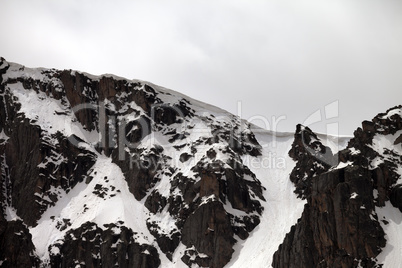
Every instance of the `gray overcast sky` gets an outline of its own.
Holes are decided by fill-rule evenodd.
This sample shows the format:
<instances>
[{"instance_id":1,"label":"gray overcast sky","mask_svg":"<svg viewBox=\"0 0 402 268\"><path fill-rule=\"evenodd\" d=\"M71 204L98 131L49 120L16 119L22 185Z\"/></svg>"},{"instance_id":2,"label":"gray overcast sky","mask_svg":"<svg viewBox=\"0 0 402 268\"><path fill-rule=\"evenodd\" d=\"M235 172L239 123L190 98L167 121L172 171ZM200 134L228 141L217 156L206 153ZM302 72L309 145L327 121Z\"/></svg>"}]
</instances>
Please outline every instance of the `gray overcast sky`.
<instances>
[{"instance_id":1,"label":"gray overcast sky","mask_svg":"<svg viewBox=\"0 0 402 268\"><path fill-rule=\"evenodd\" d=\"M10 61L20 63L29 67L43 67L63 69L75 69L94 74L112 73L123 77L141 79L175 90L238 114L238 102L241 101L241 116L262 126L264 117L269 124L268 128L280 131L295 131L295 124L309 121L313 130L325 132L339 122L339 133L349 135L359 126L362 120L369 119L391 107L402 103L402 0L353 0L331 1L314 0L296 1L285 0L249 1L102 1L0 0L0 55ZM336 103L329 107L325 116L325 106L337 101L340 107L336 110ZM323 120L316 122L320 112Z\"/></svg>"}]
</instances>

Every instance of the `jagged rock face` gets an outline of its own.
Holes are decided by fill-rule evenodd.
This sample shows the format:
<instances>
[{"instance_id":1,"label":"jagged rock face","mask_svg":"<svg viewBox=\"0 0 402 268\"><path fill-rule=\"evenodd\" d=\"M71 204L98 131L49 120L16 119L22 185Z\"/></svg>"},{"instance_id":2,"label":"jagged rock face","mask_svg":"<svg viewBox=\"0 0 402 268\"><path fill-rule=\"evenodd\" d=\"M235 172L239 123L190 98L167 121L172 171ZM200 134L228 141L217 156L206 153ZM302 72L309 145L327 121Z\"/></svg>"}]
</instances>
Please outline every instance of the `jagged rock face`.
<instances>
[{"instance_id":1,"label":"jagged rock face","mask_svg":"<svg viewBox=\"0 0 402 268\"><path fill-rule=\"evenodd\" d=\"M299 222L292 229L274 256L274 267L357 267L359 261L365 263L367 267L373 267L375 263L370 258L375 258L385 245L384 233L379 223L375 219L374 202L372 196L373 190L371 177L368 171L359 167L347 167L343 169L337 169L320 175L314 178L312 184L312 192Z\"/></svg>"},{"instance_id":2,"label":"jagged rock face","mask_svg":"<svg viewBox=\"0 0 402 268\"><path fill-rule=\"evenodd\" d=\"M21 221L11 221L7 222L4 218L0 220L0 249L1 247L0 256L0 263L1 267L39 267L40 261L35 255L35 248L33 244L31 239L31 235L28 230Z\"/></svg>"},{"instance_id":3,"label":"jagged rock face","mask_svg":"<svg viewBox=\"0 0 402 268\"><path fill-rule=\"evenodd\" d=\"M206 267L223 267L230 259L233 252L232 246L234 245L235 241L233 237L233 231L231 225L230 219L225 210L221 202L214 201L210 201L195 210L193 214L190 215L184 225L182 233L182 242L189 247L182 259L189 267L193 263ZM204 237L204 239L200 241L199 237ZM201 252L205 254L198 254Z\"/></svg>"},{"instance_id":4,"label":"jagged rock face","mask_svg":"<svg viewBox=\"0 0 402 268\"><path fill-rule=\"evenodd\" d=\"M65 239L56 242L49 248L50 254L50 266L55 267L74 267L77 265L85 265L85 267L157 267L160 265L160 261L157 250L153 247L148 245L141 245L135 242L136 233L129 229L123 226L119 226L115 224L109 224L105 226L108 229L103 230L93 223L87 222L77 229L71 230L66 234Z\"/></svg>"},{"instance_id":5,"label":"jagged rock face","mask_svg":"<svg viewBox=\"0 0 402 268\"><path fill-rule=\"evenodd\" d=\"M379 221L387 222L377 217L376 208L384 206L386 201L390 200L393 205L401 210L401 184L397 183L401 176L399 169L402 163L402 150L392 146L400 144L399 138L402 133L401 113L401 105L375 117L372 122L366 121L362 123L363 127L356 130L346 149L342 150L337 155L341 161L338 165L326 168L318 173L314 173L306 178L311 184L304 184L303 194L307 201L302 217L286 236L284 241L274 256L273 267L381 267L376 258L386 244L385 233ZM297 152L303 151L298 141L299 126L290 154L294 159L303 163L313 163L318 159L305 159L314 156ZM292 173L299 177L306 173L298 162ZM299 181L292 179L298 192Z\"/></svg>"},{"instance_id":6,"label":"jagged rock face","mask_svg":"<svg viewBox=\"0 0 402 268\"><path fill-rule=\"evenodd\" d=\"M19 216L23 219L25 223L31 226L35 224L45 210L56 203L61 192L68 191L78 183L87 178L87 172L94 162L94 154L80 149L72 145L66 138L56 134L48 140L46 136L42 135L39 128L31 125L25 117L20 124L15 124L18 128L11 130L10 137L5 147L5 163L8 173L5 180L6 188L14 208L19 211Z\"/></svg>"},{"instance_id":7,"label":"jagged rock face","mask_svg":"<svg viewBox=\"0 0 402 268\"><path fill-rule=\"evenodd\" d=\"M238 239L246 239L259 222L263 212L264 188L256 176L243 162L243 156L255 157L261 155L261 148L248 124L236 117L218 109L208 110L184 96L142 81L132 81L111 76L97 77L69 70L30 69L0 59L0 141L1 181L0 262L11 266L28 267L36 266L71 267L80 264L89 267L159 267L165 257L173 262L173 255L179 246L184 247L180 259L189 266L222 267L230 261ZM14 239L22 249L9 248L3 251Z\"/></svg>"},{"instance_id":8,"label":"jagged rock face","mask_svg":"<svg viewBox=\"0 0 402 268\"><path fill-rule=\"evenodd\" d=\"M363 121L362 128L358 128L355 132L346 149L339 152L339 157L341 161L348 163L352 162L366 167L370 170L373 178L374 186L378 193L375 199L376 205L382 207L391 197L391 203L396 207L401 209L402 205L397 201L398 191L402 182L397 182L401 175L398 172L398 168L402 163L402 158L399 152L401 147L402 123L402 119L400 113L401 106L389 109L386 113L381 113L375 117L372 121Z\"/></svg>"},{"instance_id":9,"label":"jagged rock face","mask_svg":"<svg viewBox=\"0 0 402 268\"><path fill-rule=\"evenodd\" d=\"M290 175L290 180L295 184L296 188L295 192L299 197L304 198L308 197L311 193L312 178L328 170L334 161L334 157L330 148L323 145L319 140L316 134L312 132L310 128L298 124L296 128L295 138L290 151L289 152L289 156L296 161L296 165Z\"/></svg>"}]
</instances>

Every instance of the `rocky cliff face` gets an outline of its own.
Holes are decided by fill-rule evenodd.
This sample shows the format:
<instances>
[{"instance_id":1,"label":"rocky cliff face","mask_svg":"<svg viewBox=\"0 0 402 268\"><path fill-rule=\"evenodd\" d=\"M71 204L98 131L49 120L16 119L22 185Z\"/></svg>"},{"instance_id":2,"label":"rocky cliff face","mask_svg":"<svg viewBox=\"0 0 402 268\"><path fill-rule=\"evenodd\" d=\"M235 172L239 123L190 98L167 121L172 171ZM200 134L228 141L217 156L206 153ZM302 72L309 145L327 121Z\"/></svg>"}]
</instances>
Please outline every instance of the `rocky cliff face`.
<instances>
[{"instance_id":1,"label":"rocky cliff face","mask_svg":"<svg viewBox=\"0 0 402 268\"><path fill-rule=\"evenodd\" d=\"M386 239L382 225L388 225L387 219L378 217L376 208L384 207L386 202L390 200L393 206L401 209L401 177L402 151L401 144L402 126L401 122L402 110L400 105L376 116L372 121L366 121L355 132L347 147L336 155L340 162L336 166L324 165L314 152L318 151L323 155L327 150L309 129L298 126L293 146L289 154L298 162L290 177L295 184L297 193L308 200L302 215L297 223L286 236L284 241L274 256L273 267L383 267L378 261L377 257L386 245ZM320 150L306 150L306 146L300 150L302 144L310 145L309 140L315 140L314 147ZM307 141L300 140L307 136Z\"/></svg>"},{"instance_id":2,"label":"rocky cliff face","mask_svg":"<svg viewBox=\"0 0 402 268\"><path fill-rule=\"evenodd\" d=\"M222 267L232 258L234 244L245 239L258 224L263 210L261 202L265 202L263 195L264 188L251 170L243 163L242 155L259 156L261 148L248 124L236 117L216 108L209 110L181 95L142 81L131 81L111 76L97 77L69 70L31 69L0 59L0 150L1 172L0 263L5 267L72 267L78 265L89 267L158 267L164 259L174 263L173 255L180 246L181 261L189 266Z\"/></svg>"}]
</instances>

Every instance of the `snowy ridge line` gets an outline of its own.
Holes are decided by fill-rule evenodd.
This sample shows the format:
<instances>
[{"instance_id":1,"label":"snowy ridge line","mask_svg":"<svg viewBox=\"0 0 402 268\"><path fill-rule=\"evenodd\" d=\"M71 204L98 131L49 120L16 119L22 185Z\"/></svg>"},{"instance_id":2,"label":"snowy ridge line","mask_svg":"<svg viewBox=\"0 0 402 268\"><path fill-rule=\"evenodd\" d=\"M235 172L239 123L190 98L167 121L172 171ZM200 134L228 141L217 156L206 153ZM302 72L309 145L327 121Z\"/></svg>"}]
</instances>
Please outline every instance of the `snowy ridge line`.
<instances>
[{"instance_id":1,"label":"snowy ridge line","mask_svg":"<svg viewBox=\"0 0 402 268\"><path fill-rule=\"evenodd\" d=\"M73 76L76 73L82 74L90 79L94 81L99 81L103 77L110 77L116 80L125 81L136 83L138 82L145 85L145 84L150 86L155 89L165 96L161 96L166 100L169 99L169 96L175 96L175 100L185 99L190 101L196 107L198 107L204 110L212 111L218 114L231 114L225 110L220 108L192 98L184 94L152 83L144 80L136 79L130 79L122 77L112 74L107 74L95 75L84 72L69 69L69 70ZM44 81L48 80L48 76L42 73L50 72L51 73L58 71L52 68L34 67L36 68L27 67L23 65L17 63L11 62L7 62L10 66L7 72L7 74L3 75L3 83L7 82L7 79L15 79L19 77L23 77L36 79Z\"/></svg>"}]
</instances>

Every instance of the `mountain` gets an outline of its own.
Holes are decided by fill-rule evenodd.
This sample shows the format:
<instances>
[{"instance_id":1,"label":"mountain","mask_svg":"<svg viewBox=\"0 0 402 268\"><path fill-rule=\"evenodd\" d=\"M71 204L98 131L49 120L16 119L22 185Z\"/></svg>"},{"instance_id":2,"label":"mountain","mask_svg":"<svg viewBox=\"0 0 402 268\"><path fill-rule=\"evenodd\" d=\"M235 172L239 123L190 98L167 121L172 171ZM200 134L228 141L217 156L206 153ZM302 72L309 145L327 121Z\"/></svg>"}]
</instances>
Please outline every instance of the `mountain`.
<instances>
[{"instance_id":1,"label":"mountain","mask_svg":"<svg viewBox=\"0 0 402 268\"><path fill-rule=\"evenodd\" d=\"M297 125L295 133L277 133L261 129L225 111L148 82L109 75L96 76L76 71L25 67L0 58L0 205L0 267L246 267L369 267L397 267L402 261L399 235L402 221L402 188L400 178L402 174L402 107L395 107L369 121L363 122L363 128L357 128L353 138L337 138L315 133L305 126Z\"/></svg>"}]
</instances>

